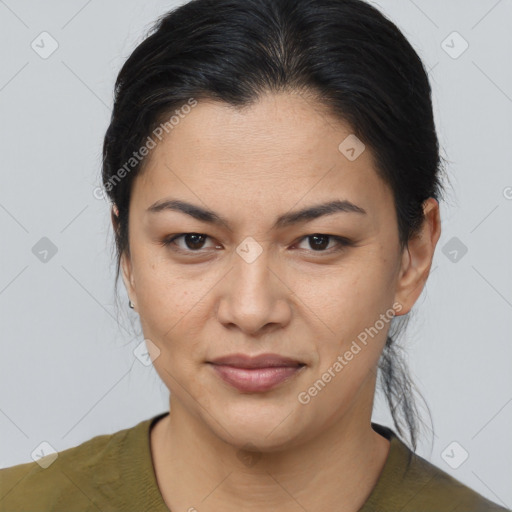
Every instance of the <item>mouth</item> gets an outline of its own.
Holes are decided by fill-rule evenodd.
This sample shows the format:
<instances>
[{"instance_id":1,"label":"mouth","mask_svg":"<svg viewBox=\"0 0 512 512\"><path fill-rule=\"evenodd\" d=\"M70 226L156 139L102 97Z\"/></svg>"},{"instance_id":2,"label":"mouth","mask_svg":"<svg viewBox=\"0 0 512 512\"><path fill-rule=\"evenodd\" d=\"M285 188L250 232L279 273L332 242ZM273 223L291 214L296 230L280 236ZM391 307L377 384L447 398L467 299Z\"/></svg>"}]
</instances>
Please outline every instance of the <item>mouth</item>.
<instances>
[{"instance_id":1,"label":"mouth","mask_svg":"<svg viewBox=\"0 0 512 512\"><path fill-rule=\"evenodd\" d=\"M227 383L241 392L248 393L255 393L268 391L274 388L298 374L302 369L306 367L306 364L294 359L274 354L265 354L253 357L242 354L236 354L218 358L212 361L207 361L214 371L217 376Z\"/></svg>"}]
</instances>

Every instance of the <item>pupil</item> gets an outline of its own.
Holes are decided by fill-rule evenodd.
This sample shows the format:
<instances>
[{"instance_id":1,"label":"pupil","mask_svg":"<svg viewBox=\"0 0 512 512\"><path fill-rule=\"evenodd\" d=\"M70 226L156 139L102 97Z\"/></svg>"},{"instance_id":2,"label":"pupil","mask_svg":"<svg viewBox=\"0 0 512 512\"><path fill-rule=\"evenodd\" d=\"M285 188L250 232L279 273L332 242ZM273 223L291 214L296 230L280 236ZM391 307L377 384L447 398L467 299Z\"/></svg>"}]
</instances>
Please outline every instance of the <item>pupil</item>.
<instances>
[{"instance_id":1,"label":"pupil","mask_svg":"<svg viewBox=\"0 0 512 512\"><path fill-rule=\"evenodd\" d=\"M328 239L328 237L324 235L322 236L316 235L312 235L311 238L312 238L316 241L321 240L323 239L324 241ZM322 243L318 244L315 242L314 246L313 244L313 249L322 249L326 248L322 246L326 246L328 246L328 242L326 245L325 243L323 244Z\"/></svg>"},{"instance_id":2,"label":"pupil","mask_svg":"<svg viewBox=\"0 0 512 512\"><path fill-rule=\"evenodd\" d=\"M190 247L191 244L188 243L191 238L192 240L192 245L197 244L201 245L201 241L197 239L205 238L204 237L203 235L195 234L190 234L186 236L187 246L190 248L201 248L199 247Z\"/></svg>"}]
</instances>

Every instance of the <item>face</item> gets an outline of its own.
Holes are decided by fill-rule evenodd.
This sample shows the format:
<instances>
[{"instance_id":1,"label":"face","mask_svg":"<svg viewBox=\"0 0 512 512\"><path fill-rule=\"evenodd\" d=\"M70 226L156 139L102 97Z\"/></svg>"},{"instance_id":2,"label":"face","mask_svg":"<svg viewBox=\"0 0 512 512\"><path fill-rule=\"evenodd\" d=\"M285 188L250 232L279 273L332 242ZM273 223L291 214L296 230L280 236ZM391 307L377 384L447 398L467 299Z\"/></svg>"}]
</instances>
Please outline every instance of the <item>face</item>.
<instances>
[{"instance_id":1,"label":"face","mask_svg":"<svg viewBox=\"0 0 512 512\"><path fill-rule=\"evenodd\" d=\"M377 175L371 150L356 146L352 153L350 143L350 127L331 117L312 101L292 93L268 96L242 111L219 102L199 102L150 153L146 168L134 181L129 213L129 255L122 258L123 280L140 316L144 337L150 341L154 367L171 392L171 409L199 427L238 447L250 441L268 452L314 438L353 411L371 411L375 370L394 313L406 314L421 291L420 271L429 266L432 253L418 250L418 258L400 250L392 192ZM256 356L266 353L292 360L261 364L259 370L214 364L218 358L235 355Z\"/></svg>"}]
</instances>

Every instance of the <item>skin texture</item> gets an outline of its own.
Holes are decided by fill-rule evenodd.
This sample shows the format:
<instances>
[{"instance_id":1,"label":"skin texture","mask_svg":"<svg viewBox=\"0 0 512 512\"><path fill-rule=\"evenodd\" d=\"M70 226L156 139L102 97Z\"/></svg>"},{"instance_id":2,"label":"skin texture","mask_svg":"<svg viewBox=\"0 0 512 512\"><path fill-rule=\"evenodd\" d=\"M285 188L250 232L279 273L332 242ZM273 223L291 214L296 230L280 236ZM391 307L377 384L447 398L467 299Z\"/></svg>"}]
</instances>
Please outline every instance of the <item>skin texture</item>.
<instances>
[{"instance_id":1,"label":"skin texture","mask_svg":"<svg viewBox=\"0 0 512 512\"><path fill-rule=\"evenodd\" d=\"M123 280L140 319L145 338L150 340L154 367L170 391L170 415L159 422L151 432L151 450L160 491L170 510L281 511L359 510L375 485L388 454L389 442L370 426L377 366L390 324L388 321L344 367L305 405L296 397L310 388L350 347L359 334L374 324L395 304L396 315L407 314L419 296L427 279L440 231L439 204L432 198L424 203L425 220L422 230L401 252L392 191L376 174L372 153L368 147L352 162L337 147L351 132L350 127L327 114L317 102L296 93L266 95L250 107L240 110L223 103L201 101L151 153L145 169L134 181L129 214L129 253L122 256ZM293 377L266 393L243 393L223 382L206 362L234 352L254 355L271 352L297 359L307 365ZM365 215L343 212L279 229L271 227L279 215L335 199L346 199L367 211ZM230 228L211 225L176 211L146 212L155 201L172 198L207 208L228 220ZM253 238L263 252L250 264L235 251L248 236ZM313 233L346 237L353 243L343 248L332 238L322 239L320 251L310 237ZM180 238L165 248L161 241L186 232L207 235L203 240Z\"/></svg>"}]
</instances>

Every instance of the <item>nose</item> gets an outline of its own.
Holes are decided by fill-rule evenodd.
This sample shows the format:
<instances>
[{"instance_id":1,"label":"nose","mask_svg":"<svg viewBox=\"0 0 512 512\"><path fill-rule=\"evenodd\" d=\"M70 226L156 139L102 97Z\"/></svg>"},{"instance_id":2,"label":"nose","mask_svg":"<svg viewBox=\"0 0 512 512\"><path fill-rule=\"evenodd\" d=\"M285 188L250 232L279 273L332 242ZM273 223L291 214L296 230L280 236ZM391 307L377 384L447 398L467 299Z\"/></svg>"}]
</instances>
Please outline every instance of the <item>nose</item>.
<instances>
[{"instance_id":1,"label":"nose","mask_svg":"<svg viewBox=\"0 0 512 512\"><path fill-rule=\"evenodd\" d=\"M292 311L289 297L294 294L286 282L286 277L275 262L270 261L269 250L265 249L256 257L246 257L243 251L234 255L233 268L222 281L217 312L218 321L231 329L235 326L246 334L254 335L264 331L281 328L289 323Z\"/></svg>"}]
</instances>

